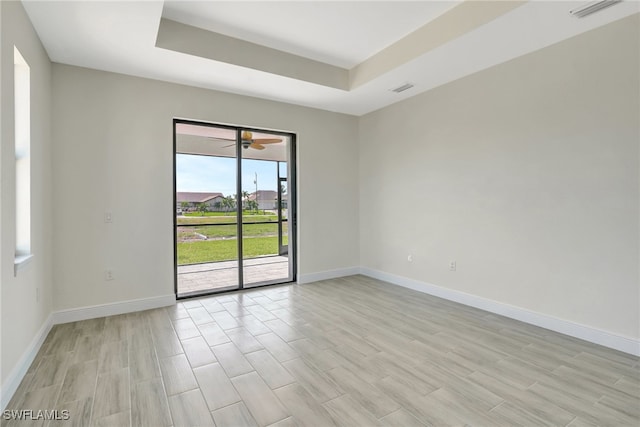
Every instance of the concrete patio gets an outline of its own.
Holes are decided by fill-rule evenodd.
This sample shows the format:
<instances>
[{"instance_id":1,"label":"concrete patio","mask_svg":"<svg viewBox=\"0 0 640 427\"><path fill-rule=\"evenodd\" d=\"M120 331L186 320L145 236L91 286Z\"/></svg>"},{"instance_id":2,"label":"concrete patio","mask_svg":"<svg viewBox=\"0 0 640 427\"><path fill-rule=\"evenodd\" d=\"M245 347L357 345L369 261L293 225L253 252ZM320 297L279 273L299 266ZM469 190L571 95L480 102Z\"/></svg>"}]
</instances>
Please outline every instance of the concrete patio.
<instances>
[{"instance_id":1,"label":"concrete patio","mask_svg":"<svg viewBox=\"0 0 640 427\"><path fill-rule=\"evenodd\" d=\"M238 285L238 261L225 261L218 262L178 266L178 297L191 294L230 289L236 289ZM244 288L270 283L287 282L289 277L289 267L288 256L266 256L243 260Z\"/></svg>"}]
</instances>

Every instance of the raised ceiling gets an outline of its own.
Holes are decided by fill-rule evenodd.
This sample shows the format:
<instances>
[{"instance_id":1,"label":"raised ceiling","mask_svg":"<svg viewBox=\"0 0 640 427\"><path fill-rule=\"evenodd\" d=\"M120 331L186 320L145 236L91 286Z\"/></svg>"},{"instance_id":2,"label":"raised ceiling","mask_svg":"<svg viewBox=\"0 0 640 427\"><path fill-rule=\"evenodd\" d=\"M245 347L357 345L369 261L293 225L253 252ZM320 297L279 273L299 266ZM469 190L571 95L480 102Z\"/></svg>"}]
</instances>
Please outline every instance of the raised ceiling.
<instances>
[{"instance_id":1,"label":"raised ceiling","mask_svg":"<svg viewBox=\"0 0 640 427\"><path fill-rule=\"evenodd\" d=\"M462 77L550 45L640 11L638 1L626 1L581 19L571 16L568 11L583 3L572 1L455 1L445 2L411 1L289 1L285 2L153 1L27 1L23 4L52 61L62 63L235 93L350 114L361 115ZM399 94L389 90L408 82L414 83L413 88Z\"/></svg>"},{"instance_id":2,"label":"raised ceiling","mask_svg":"<svg viewBox=\"0 0 640 427\"><path fill-rule=\"evenodd\" d=\"M341 2L303 1L273 2L269 1L255 2L241 2L171 1L164 4L163 17L186 24L287 52L342 68L351 68L435 18L461 1L434 1L360 2L349 1Z\"/></svg>"}]
</instances>

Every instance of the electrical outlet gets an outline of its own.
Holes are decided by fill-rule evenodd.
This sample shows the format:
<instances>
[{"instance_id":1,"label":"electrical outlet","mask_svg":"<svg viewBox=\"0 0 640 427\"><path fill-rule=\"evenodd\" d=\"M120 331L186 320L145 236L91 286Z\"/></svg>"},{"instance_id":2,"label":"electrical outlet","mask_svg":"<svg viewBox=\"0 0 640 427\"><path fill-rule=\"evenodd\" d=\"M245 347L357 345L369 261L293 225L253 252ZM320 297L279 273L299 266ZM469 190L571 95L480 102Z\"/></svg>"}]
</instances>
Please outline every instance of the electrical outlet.
<instances>
[{"instance_id":1,"label":"electrical outlet","mask_svg":"<svg viewBox=\"0 0 640 427\"><path fill-rule=\"evenodd\" d=\"M413 262L413 257L410 253L407 258L408 263L409 262Z\"/></svg>"},{"instance_id":2,"label":"electrical outlet","mask_svg":"<svg viewBox=\"0 0 640 427\"><path fill-rule=\"evenodd\" d=\"M113 218L112 217L112 213L110 212L105 212L104 217L104 222L107 223L112 223Z\"/></svg>"},{"instance_id":3,"label":"electrical outlet","mask_svg":"<svg viewBox=\"0 0 640 427\"><path fill-rule=\"evenodd\" d=\"M113 271L111 270L106 270L105 273L105 280L108 281L114 280Z\"/></svg>"},{"instance_id":4,"label":"electrical outlet","mask_svg":"<svg viewBox=\"0 0 640 427\"><path fill-rule=\"evenodd\" d=\"M452 271L456 271L457 266L456 265L456 261L450 261L449 264L449 270Z\"/></svg>"}]
</instances>

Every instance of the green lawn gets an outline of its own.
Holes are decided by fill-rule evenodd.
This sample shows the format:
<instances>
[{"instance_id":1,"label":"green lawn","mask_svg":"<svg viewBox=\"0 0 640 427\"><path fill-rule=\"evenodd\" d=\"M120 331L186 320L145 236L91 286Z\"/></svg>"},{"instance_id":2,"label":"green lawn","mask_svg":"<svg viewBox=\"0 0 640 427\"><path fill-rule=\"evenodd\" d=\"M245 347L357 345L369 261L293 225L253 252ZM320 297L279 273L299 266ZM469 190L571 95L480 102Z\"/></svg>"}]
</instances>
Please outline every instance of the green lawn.
<instances>
[{"instance_id":1,"label":"green lawn","mask_svg":"<svg viewBox=\"0 0 640 427\"><path fill-rule=\"evenodd\" d=\"M178 227L178 243L192 238L196 238L195 233L203 235L209 238L237 237L237 228L235 224L230 225L205 226L193 227ZM257 224L243 224L243 233L245 237L260 237L277 235L278 229L277 222L266 222ZM283 232L286 233L288 224L283 222Z\"/></svg>"},{"instance_id":2,"label":"green lawn","mask_svg":"<svg viewBox=\"0 0 640 427\"><path fill-rule=\"evenodd\" d=\"M202 213L202 212L197 211L195 212L184 212L183 215L188 217L195 216L234 216L234 212L206 212Z\"/></svg>"},{"instance_id":3,"label":"green lawn","mask_svg":"<svg viewBox=\"0 0 640 427\"><path fill-rule=\"evenodd\" d=\"M178 243L177 247L178 257L178 265L233 260L237 258L237 239L230 239L228 240L208 240ZM245 238L243 241L243 258L251 258L266 255L278 255L278 239L275 235L274 237L261 237Z\"/></svg>"},{"instance_id":4,"label":"green lawn","mask_svg":"<svg viewBox=\"0 0 640 427\"><path fill-rule=\"evenodd\" d=\"M211 216L215 217L216 216L231 216L235 217L235 210L225 212L202 212L198 211L192 212L183 212L182 216L188 217ZM264 210L258 210L257 212L254 210L243 210L243 216L264 215L272 215L270 214L266 214Z\"/></svg>"},{"instance_id":5,"label":"green lawn","mask_svg":"<svg viewBox=\"0 0 640 427\"><path fill-rule=\"evenodd\" d=\"M177 217L177 225L194 224L210 224L212 223L235 224L237 219L235 215L216 215L214 216L207 216L203 217L199 216L192 217L194 216ZM243 222L277 222L277 215L243 215Z\"/></svg>"}]
</instances>

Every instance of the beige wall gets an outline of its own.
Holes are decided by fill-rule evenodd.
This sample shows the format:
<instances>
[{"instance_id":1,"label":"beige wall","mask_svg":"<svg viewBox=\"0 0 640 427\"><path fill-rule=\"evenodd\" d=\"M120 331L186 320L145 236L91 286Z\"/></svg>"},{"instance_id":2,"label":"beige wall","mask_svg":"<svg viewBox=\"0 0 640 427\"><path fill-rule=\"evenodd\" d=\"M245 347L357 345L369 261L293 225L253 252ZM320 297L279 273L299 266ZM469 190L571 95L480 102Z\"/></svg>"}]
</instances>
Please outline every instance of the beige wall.
<instances>
[{"instance_id":1,"label":"beige wall","mask_svg":"<svg viewBox=\"0 0 640 427\"><path fill-rule=\"evenodd\" d=\"M1 380L3 385L19 359L23 355L51 312L52 305L51 202L51 151L50 126L51 90L51 64L20 2L4 2L0 3L1 17L1 46L0 50L1 78L0 84L1 100L1 174L2 178L1 197L1 285ZM15 174L13 72L13 50L15 44L30 67L31 83L31 204L32 215L31 230L33 260L14 276L15 232Z\"/></svg>"},{"instance_id":2,"label":"beige wall","mask_svg":"<svg viewBox=\"0 0 640 427\"><path fill-rule=\"evenodd\" d=\"M299 275L358 266L358 208L357 123L355 117L246 97L58 64L53 65L53 133L56 146L53 158L55 203L54 210L54 238L55 246L54 275L56 290L53 306L56 310L173 294L173 259L172 118L177 117L290 131L298 134L299 242ZM102 221L106 210L113 212L113 223L108 225ZM115 280L106 282L103 271L113 269ZM319 202L331 199L331 207Z\"/></svg>"},{"instance_id":3,"label":"beige wall","mask_svg":"<svg viewBox=\"0 0 640 427\"><path fill-rule=\"evenodd\" d=\"M362 266L516 306L637 340L640 336L639 253L639 65L639 20L637 15L465 78L365 116L359 121L360 161L360 253ZM448 271L449 260L457 260L457 272ZM413 255L413 262L407 262L408 253Z\"/></svg>"}]
</instances>

